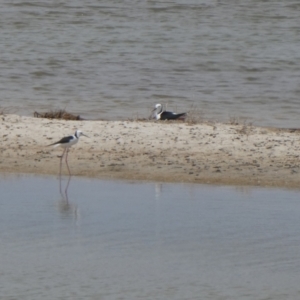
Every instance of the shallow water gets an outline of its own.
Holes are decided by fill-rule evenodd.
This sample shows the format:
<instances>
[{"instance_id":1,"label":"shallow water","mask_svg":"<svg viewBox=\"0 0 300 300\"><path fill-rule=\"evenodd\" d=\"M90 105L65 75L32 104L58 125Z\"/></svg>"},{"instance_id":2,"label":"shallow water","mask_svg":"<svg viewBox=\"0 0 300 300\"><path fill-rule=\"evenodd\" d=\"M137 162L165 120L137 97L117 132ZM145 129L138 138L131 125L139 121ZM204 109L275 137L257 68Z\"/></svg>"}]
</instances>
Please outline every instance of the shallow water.
<instances>
[{"instance_id":1,"label":"shallow water","mask_svg":"<svg viewBox=\"0 0 300 300\"><path fill-rule=\"evenodd\" d=\"M168 109L176 111L197 110L204 119L220 120L239 119L259 125L283 127L299 127L300 70L299 59L300 5L293 0L279 1L226 1L218 0L122 1L118 0L102 1L93 0L83 1L25 1L17 0L0 2L0 63L1 109L9 107L11 112L30 115L35 111L41 112L51 109L66 109L85 118L100 119L146 118L155 103L167 104Z\"/></svg>"},{"instance_id":2,"label":"shallow water","mask_svg":"<svg viewBox=\"0 0 300 300\"><path fill-rule=\"evenodd\" d=\"M299 248L300 204L299 191L293 191L252 187L240 188L201 185L169 184L95 180L72 177L66 193L67 179L63 179L60 193L59 180L54 177L28 176L1 176L0 229L1 299L179 299L298 299L300 295L299 280L300 259Z\"/></svg>"}]
</instances>

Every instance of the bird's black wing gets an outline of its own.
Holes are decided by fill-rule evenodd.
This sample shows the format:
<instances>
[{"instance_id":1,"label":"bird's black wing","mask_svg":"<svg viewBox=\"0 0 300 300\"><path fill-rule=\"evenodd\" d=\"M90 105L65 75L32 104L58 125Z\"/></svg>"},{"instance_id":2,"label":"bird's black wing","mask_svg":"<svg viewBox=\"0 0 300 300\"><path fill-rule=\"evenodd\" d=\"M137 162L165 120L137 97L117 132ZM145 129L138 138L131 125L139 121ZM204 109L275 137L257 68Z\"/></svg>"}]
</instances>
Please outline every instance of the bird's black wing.
<instances>
[{"instance_id":1,"label":"bird's black wing","mask_svg":"<svg viewBox=\"0 0 300 300\"><path fill-rule=\"evenodd\" d=\"M68 137L64 137L60 140L56 142L49 145L48 146L59 144L64 144L69 142L73 139L75 138L72 136L66 136Z\"/></svg>"},{"instance_id":2,"label":"bird's black wing","mask_svg":"<svg viewBox=\"0 0 300 300\"><path fill-rule=\"evenodd\" d=\"M163 120L174 120L179 118L185 115L186 115L186 113L182 113L178 114L172 112L164 111L161 115L160 119Z\"/></svg>"}]
</instances>

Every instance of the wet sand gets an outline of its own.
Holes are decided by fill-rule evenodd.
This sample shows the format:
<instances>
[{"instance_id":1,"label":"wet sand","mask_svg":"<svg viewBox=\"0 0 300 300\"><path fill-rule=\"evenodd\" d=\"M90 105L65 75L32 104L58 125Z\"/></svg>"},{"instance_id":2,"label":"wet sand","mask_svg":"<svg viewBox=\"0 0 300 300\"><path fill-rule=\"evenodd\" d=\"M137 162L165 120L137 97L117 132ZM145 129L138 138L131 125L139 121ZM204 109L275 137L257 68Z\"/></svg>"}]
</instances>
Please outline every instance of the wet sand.
<instances>
[{"instance_id":1,"label":"wet sand","mask_svg":"<svg viewBox=\"0 0 300 300\"><path fill-rule=\"evenodd\" d=\"M34 118L15 115L0 115L2 136L0 164L0 172L10 172L44 174L59 174L59 162L63 149L59 147L55 148L46 146L68 135L73 134L76 129L80 129L91 138L81 137L79 143L71 148L69 155L69 163L72 175L103 178L164 181L169 182L204 183L238 185L255 185L285 187L300 187L300 130L264 128L245 125L236 125L217 123L189 124L180 122L110 121L64 121ZM63 168L63 174L69 174L64 163Z\"/></svg>"}]
</instances>

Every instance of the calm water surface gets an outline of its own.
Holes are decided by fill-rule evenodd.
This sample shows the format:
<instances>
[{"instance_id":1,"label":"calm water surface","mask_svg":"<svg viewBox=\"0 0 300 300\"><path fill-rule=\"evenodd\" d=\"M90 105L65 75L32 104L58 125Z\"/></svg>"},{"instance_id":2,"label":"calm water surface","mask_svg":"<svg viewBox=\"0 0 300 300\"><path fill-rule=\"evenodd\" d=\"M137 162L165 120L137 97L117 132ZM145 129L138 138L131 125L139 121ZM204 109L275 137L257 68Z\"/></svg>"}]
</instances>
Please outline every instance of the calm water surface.
<instances>
[{"instance_id":1,"label":"calm water surface","mask_svg":"<svg viewBox=\"0 0 300 300\"><path fill-rule=\"evenodd\" d=\"M0 107L19 114L32 115L34 111L43 111L64 108L85 118L100 119L124 119L138 117L148 117L150 108L156 103L166 103L168 108L175 111L197 110L204 119L227 121L232 117L259 125L268 125L280 127L299 127L300 69L300 3L294 0L276 1L179 0L161 1L114 0L60 1L16 1L0 1L0 82L1 94Z\"/></svg>"},{"instance_id":2,"label":"calm water surface","mask_svg":"<svg viewBox=\"0 0 300 300\"><path fill-rule=\"evenodd\" d=\"M63 178L61 192L58 179L53 177L29 176L10 176L1 176L0 185L1 192L0 207L0 289L1 299L169 299L294 299L300 299L299 281L300 265L300 192L276 189L250 188L239 188L215 186L125 182L72 178L65 194L67 179Z\"/></svg>"}]
</instances>

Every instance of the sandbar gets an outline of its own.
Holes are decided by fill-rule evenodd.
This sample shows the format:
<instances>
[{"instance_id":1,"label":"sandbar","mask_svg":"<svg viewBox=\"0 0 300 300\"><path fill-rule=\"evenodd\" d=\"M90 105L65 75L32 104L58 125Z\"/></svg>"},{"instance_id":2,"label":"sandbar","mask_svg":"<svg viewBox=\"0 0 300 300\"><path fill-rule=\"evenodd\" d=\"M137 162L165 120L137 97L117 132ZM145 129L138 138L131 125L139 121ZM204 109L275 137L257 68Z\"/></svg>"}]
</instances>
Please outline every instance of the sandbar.
<instances>
[{"instance_id":1,"label":"sandbar","mask_svg":"<svg viewBox=\"0 0 300 300\"><path fill-rule=\"evenodd\" d=\"M9 114L0 116L2 137L0 163L0 172L45 174L58 175L60 157L63 151L60 147L55 148L46 146L66 136L73 134L78 129L82 130L90 138L81 137L79 143L71 148L68 157L69 165L73 176L83 176L99 178L156 181L186 183L197 183L231 185L252 185L296 188L300 187L300 163L299 159L300 147L300 131L296 129L265 128L241 124L230 124L214 122L192 123L160 121L96 121L90 120L72 121L38 118ZM68 176L68 170L63 163L62 174Z\"/></svg>"}]
</instances>

